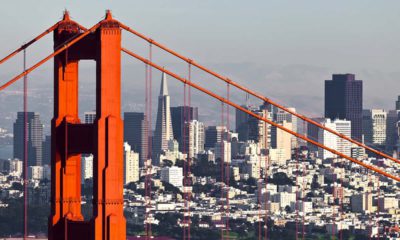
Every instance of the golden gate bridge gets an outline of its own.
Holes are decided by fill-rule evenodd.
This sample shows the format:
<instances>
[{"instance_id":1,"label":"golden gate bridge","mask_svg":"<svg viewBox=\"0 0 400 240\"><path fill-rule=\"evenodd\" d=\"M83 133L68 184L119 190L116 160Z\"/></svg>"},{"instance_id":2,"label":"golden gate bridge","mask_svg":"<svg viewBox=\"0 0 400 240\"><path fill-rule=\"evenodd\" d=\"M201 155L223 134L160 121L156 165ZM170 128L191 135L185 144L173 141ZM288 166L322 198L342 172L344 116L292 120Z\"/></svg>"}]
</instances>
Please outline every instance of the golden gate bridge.
<instances>
[{"instance_id":1,"label":"golden gate bridge","mask_svg":"<svg viewBox=\"0 0 400 240\"><path fill-rule=\"evenodd\" d=\"M379 166L361 161L323 144L305 135L287 128L232 101L231 96L231 87L274 106L298 118L306 124L311 124L376 155L399 164L400 160L331 129L268 98L184 56L120 22L113 18L110 11L106 11L106 18L87 29L69 18L69 13L65 11L63 19L41 33L36 37L0 60L1 65L22 51L24 55L24 71L0 86L0 92L23 78L24 83L24 112L27 113L27 75L48 61L54 58L54 115L51 128L52 138L51 183L51 213L48 224L49 239L126 239L126 221L123 214L122 147L121 90L121 57L122 53L144 63L146 74L145 101L147 122L151 122L151 109L152 69L156 69L184 84L184 105L191 105L191 89L194 89L221 103L221 120L229 127L229 108L237 109L255 118L290 134L297 138L330 152L337 156L360 166L379 177L388 178L398 182L400 177ZM78 66L79 60L96 60L96 121L92 124L81 124L78 115ZM80 158L81 153L93 153L95 157L94 170L94 184L93 217L88 221L84 221L81 213ZM26 67L25 50L51 32L54 35L54 52L50 54L30 67ZM192 160L188 156L184 166L184 206L185 210L182 228L182 239L191 239L191 224L190 203L192 198L190 177ZM188 67L188 76L184 77L167 68L160 66L154 61L152 53L154 46L185 62ZM146 220L151 211L151 201L152 153L149 149L146 163L145 194L146 219L145 224L145 239L150 239L152 235L151 222ZM192 80L192 68L197 68L226 85L226 95L223 96ZM120 45L122 31L135 35L149 44L149 56L145 57ZM27 123L25 114L24 185L25 189L24 200L24 238L28 236L27 191ZM220 209L224 225L221 231L221 239L229 239L229 197L227 193ZM221 162L221 178L229 190L229 163ZM268 219L268 210L266 202L259 205L259 217L266 223ZM258 239L268 239L267 228L259 220ZM303 214L303 234L296 223L296 238L305 238ZM268 175L264 173L265 177L258 180L267 186ZM267 157L265 164L267 169L269 163Z\"/></svg>"}]
</instances>

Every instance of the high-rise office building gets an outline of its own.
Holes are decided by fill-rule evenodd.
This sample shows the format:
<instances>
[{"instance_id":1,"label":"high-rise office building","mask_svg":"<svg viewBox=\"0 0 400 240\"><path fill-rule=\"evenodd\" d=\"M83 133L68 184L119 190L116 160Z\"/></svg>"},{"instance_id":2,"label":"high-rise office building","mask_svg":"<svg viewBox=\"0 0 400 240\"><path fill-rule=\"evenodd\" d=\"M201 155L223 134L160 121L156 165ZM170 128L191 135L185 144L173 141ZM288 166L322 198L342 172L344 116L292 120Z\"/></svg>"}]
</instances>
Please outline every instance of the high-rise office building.
<instances>
[{"instance_id":1,"label":"high-rise office building","mask_svg":"<svg viewBox=\"0 0 400 240\"><path fill-rule=\"evenodd\" d=\"M219 159L224 162L226 163L230 163L231 161L231 143L228 141L222 140L224 141L217 142L215 145L215 159Z\"/></svg>"},{"instance_id":2,"label":"high-rise office building","mask_svg":"<svg viewBox=\"0 0 400 240\"><path fill-rule=\"evenodd\" d=\"M44 137L46 138L45 139L43 143L43 157L42 164L45 165L50 165L51 161L51 137L52 136L48 135Z\"/></svg>"},{"instance_id":3,"label":"high-rise office building","mask_svg":"<svg viewBox=\"0 0 400 240\"><path fill-rule=\"evenodd\" d=\"M386 144L386 131L387 117L387 113L382 109L373 109L371 110L363 110L363 135L364 133L366 143L372 145L377 145L382 146Z\"/></svg>"},{"instance_id":4,"label":"high-rise office building","mask_svg":"<svg viewBox=\"0 0 400 240\"><path fill-rule=\"evenodd\" d=\"M224 135L225 132L227 132L227 130L226 126L208 126L205 130L205 148L207 149L214 148L216 143L222 141L224 136L226 136L226 134Z\"/></svg>"},{"instance_id":5,"label":"high-rise office building","mask_svg":"<svg viewBox=\"0 0 400 240\"><path fill-rule=\"evenodd\" d=\"M400 122L400 110L391 110L387 113L386 128L386 149L388 152L392 152L396 147L398 139L398 134L397 124L399 120Z\"/></svg>"},{"instance_id":6,"label":"high-rise office building","mask_svg":"<svg viewBox=\"0 0 400 240\"><path fill-rule=\"evenodd\" d=\"M156 123L154 136L153 141L153 164L158 166L160 159L159 160L160 153L168 149L168 140L174 139L173 132L171 117L170 106L170 97L168 91L166 74L164 73L162 74L160 94L158 98L158 107Z\"/></svg>"},{"instance_id":7,"label":"high-rise office building","mask_svg":"<svg viewBox=\"0 0 400 240\"><path fill-rule=\"evenodd\" d=\"M38 166L42 165L43 141L43 125L41 122L39 114L32 112L27 112L27 130L28 160L28 166ZM19 158L17 159L23 160L24 152L24 112L18 112L16 121L13 126L14 136L14 158Z\"/></svg>"},{"instance_id":8,"label":"high-rise office building","mask_svg":"<svg viewBox=\"0 0 400 240\"><path fill-rule=\"evenodd\" d=\"M124 144L124 184L127 184L131 182L135 182L139 181L139 154L135 152L132 150L130 145L126 142Z\"/></svg>"},{"instance_id":9,"label":"high-rise office building","mask_svg":"<svg viewBox=\"0 0 400 240\"><path fill-rule=\"evenodd\" d=\"M323 129L318 129L318 139L317 141L328 147L338 151L348 156L351 156L351 148L352 144L348 141L341 138ZM351 122L346 120L335 119L333 122L331 119L325 119L321 124L326 127L350 138L351 132ZM319 156L323 159L332 158L336 158L336 155L326 150L319 148Z\"/></svg>"},{"instance_id":10,"label":"high-rise office building","mask_svg":"<svg viewBox=\"0 0 400 240\"><path fill-rule=\"evenodd\" d=\"M204 141L205 135L204 130L204 123L200 122L196 120L191 120L191 121L185 123L185 129L184 134L185 132L184 141L184 147L187 149L184 149L184 153L187 153L189 158L193 158L194 157L200 152L204 150Z\"/></svg>"},{"instance_id":11,"label":"high-rise office building","mask_svg":"<svg viewBox=\"0 0 400 240\"><path fill-rule=\"evenodd\" d=\"M307 137L313 140L318 141L318 139L319 127L315 126L314 124L308 123L307 124ZM307 142L307 147L308 147L310 151L318 151L318 147L315 145L311 143ZM322 123L321 124L325 121L325 118L319 117L317 118L312 118L312 120L318 123Z\"/></svg>"},{"instance_id":12,"label":"high-rise office building","mask_svg":"<svg viewBox=\"0 0 400 240\"><path fill-rule=\"evenodd\" d=\"M363 98L363 85L362 80L355 80L355 74L335 74L332 76L332 80L325 80L325 118L330 118L331 120L338 119L345 119L351 121L351 127L352 132L351 137L356 140L361 141L362 137L362 120Z\"/></svg>"},{"instance_id":13,"label":"high-rise office building","mask_svg":"<svg viewBox=\"0 0 400 240\"><path fill-rule=\"evenodd\" d=\"M400 111L400 96L399 94L398 99L396 102L396 110Z\"/></svg>"},{"instance_id":14,"label":"high-rise office building","mask_svg":"<svg viewBox=\"0 0 400 240\"><path fill-rule=\"evenodd\" d=\"M140 159L139 163L140 167L143 167L145 162L148 157L148 142L149 144L148 135L148 124L146 123L146 119L144 113L138 112L124 112L124 141L127 142L136 153L139 153L139 159Z\"/></svg>"},{"instance_id":15,"label":"high-rise office building","mask_svg":"<svg viewBox=\"0 0 400 240\"><path fill-rule=\"evenodd\" d=\"M259 143L262 149L267 149L270 144L271 138L270 140L270 135L271 125L266 123L263 121L237 109L236 110L236 131L239 135L239 141L246 141L251 140ZM267 108L263 106L257 109L253 107L247 106L241 106L264 118L271 119L271 115Z\"/></svg>"},{"instance_id":16,"label":"high-rise office building","mask_svg":"<svg viewBox=\"0 0 400 240\"><path fill-rule=\"evenodd\" d=\"M94 122L96 118L96 112L94 111L90 111L92 112L85 112L84 115L84 119L85 117L84 122L86 124L90 124L94 123Z\"/></svg>"},{"instance_id":17,"label":"high-rise office building","mask_svg":"<svg viewBox=\"0 0 400 240\"><path fill-rule=\"evenodd\" d=\"M285 160L289 160L291 159L292 135L276 127L272 126L271 129L271 148L274 149L280 149L280 150L283 154L283 159ZM279 123L279 124L287 129L292 130L292 123L290 123L285 120L283 122Z\"/></svg>"},{"instance_id":18,"label":"high-rise office building","mask_svg":"<svg viewBox=\"0 0 400 240\"><path fill-rule=\"evenodd\" d=\"M171 107L171 118L172 122L173 134L174 138L178 141L179 145L180 151L183 151L183 132L184 123L185 121L198 120L198 108L196 107L184 106L178 106L176 107Z\"/></svg>"}]
</instances>

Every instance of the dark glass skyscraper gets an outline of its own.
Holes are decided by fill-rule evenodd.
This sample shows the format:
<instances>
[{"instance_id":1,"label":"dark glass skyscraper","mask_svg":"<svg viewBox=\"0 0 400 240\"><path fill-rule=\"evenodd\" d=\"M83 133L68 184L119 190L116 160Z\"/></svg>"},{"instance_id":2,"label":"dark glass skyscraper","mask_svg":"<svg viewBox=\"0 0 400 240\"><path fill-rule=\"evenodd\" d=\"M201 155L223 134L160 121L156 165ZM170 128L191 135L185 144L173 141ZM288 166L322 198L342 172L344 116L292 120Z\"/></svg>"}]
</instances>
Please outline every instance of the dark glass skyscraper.
<instances>
[{"instance_id":1,"label":"dark glass skyscraper","mask_svg":"<svg viewBox=\"0 0 400 240\"><path fill-rule=\"evenodd\" d=\"M184 150L183 149L183 140L182 135L183 137L184 120L184 116L186 113L186 118L185 116L186 121L195 120L199 120L198 117L198 108L196 107L182 106L179 106L175 107L171 107L171 116L173 132L174 137L178 142L180 151Z\"/></svg>"},{"instance_id":2,"label":"dark glass skyscraper","mask_svg":"<svg viewBox=\"0 0 400 240\"><path fill-rule=\"evenodd\" d=\"M342 119L351 120L351 138L361 141L362 137L362 120L363 98L363 85L362 80L355 80L355 74L333 74L332 80L325 80L325 117L333 120L337 118Z\"/></svg>"},{"instance_id":3,"label":"dark glass skyscraper","mask_svg":"<svg viewBox=\"0 0 400 240\"><path fill-rule=\"evenodd\" d=\"M144 113L140 112L124 112L124 142L127 142L132 148L135 152L139 153L139 160L140 158L139 164L141 167L144 166L144 163L148 156L148 137L147 133L148 125L147 126Z\"/></svg>"},{"instance_id":4,"label":"dark glass skyscraper","mask_svg":"<svg viewBox=\"0 0 400 240\"><path fill-rule=\"evenodd\" d=\"M42 160L43 146L42 148L43 140L43 125L40 119L39 114L32 112L27 112L27 123L28 157L28 166L42 166ZM14 138L14 158L19 158L17 159L23 160L24 154L24 112L17 112L17 118L13 126Z\"/></svg>"}]
</instances>

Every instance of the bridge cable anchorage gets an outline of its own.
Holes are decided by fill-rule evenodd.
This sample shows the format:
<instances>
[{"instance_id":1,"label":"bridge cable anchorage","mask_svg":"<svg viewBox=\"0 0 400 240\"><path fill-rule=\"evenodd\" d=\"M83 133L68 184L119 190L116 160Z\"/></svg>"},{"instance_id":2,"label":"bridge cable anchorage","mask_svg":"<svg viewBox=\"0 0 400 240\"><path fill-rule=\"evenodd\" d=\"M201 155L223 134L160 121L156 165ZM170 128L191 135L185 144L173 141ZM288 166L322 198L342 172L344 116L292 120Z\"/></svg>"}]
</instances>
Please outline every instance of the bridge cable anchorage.
<instances>
[{"instance_id":1,"label":"bridge cable anchorage","mask_svg":"<svg viewBox=\"0 0 400 240\"><path fill-rule=\"evenodd\" d=\"M326 127L319 123L309 118L304 115L297 113L278 103L260 94L245 87L240 84L235 82L227 77L225 77L199 64L193 60L186 57L182 55L146 36L136 31L121 23L120 24L121 28L141 38L146 41L151 42L152 44L182 60L187 62L205 72L215 77L220 80L224 81L241 90L249 94L282 110L302 120L314 125L331 133L339 137L359 146L376 154L383 157L400 164L400 160L393 157L389 155L370 147L365 144L344 135L336 131Z\"/></svg>"},{"instance_id":2,"label":"bridge cable anchorage","mask_svg":"<svg viewBox=\"0 0 400 240\"><path fill-rule=\"evenodd\" d=\"M359 165L363 167L371 170L379 174L392 179L400 182L400 177L393 175L373 166L366 164L361 161L355 159L335 150L313 140L301 134L295 132L280 125L245 108L237 104L227 100L219 95L211 91L192 82L189 82L184 78L148 60L135 53L132 52L124 48L121 48L121 51L143 62L146 62L153 67L184 83L188 84L192 87L210 96L235 108L256 118L267 123L303 140L326 150Z\"/></svg>"},{"instance_id":3,"label":"bridge cable anchorage","mask_svg":"<svg viewBox=\"0 0 400 240\"><path fill-rule=\"evenodd\" d=\"M72 40L64 45L64 46L58 49L32 66L18 75L13 78L4 84L0 86L0 91L4 90L15 82L17 81L31 72L45 63L49 60L56 56L68 48L72 46L78 42L89 34L100 26L100 23L97 23L97 24Z\"/></svg>"}]
</instances>

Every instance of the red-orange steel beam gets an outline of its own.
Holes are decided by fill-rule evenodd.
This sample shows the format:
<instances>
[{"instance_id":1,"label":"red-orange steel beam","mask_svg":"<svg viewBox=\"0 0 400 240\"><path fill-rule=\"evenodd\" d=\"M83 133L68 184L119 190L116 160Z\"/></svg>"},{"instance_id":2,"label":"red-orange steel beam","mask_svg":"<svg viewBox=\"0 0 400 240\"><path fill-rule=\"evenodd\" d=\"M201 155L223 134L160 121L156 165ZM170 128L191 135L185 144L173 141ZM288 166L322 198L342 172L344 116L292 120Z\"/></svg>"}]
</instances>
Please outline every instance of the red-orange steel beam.
<instances>
[{"instance_id":1,"label":"red-orange steel beam","mask_svg":"<svg viewBox=\"0 0 400 240\"><path fill-rule=\"evenodd\" d=\"M0 87L0 91L4 90L6 88L15 82L28 74L46 62L52 58L56 56L76 43L99 27L100 23L97 23L97 24L90 28L80 35L70 41L66 43L58 49L51 54L41 60L34 65L18 75L10 80L6 83L1 86Z\"/></svg>"},{"instance_id":2,"label":"red-orange steel beam","mask_svg":"<svg viewBox=\"0 0 400 240\"><path fill-rule=\"evenodd\" d=\"M373 171L379 174L400 182L400 177L395 176L385 172L373 166L364 163L326 146L307 137L298 133L288 129L278 124L251 111L220 96L215 93L204 88L168 70L163 67L159 66L145 58L128 50L124 48L121 48L122 51L131 56L153 67L190 86L195 88L200 91L214 98L246 113L273 126L274 126L288 133L306 141L335 154L350 161Z\"/></svg>"},{"instance_id":3,"label":"red-orange steel beam","mask_svg":"<svg viewBox=\"0 0 400 240\"><path fill-rule=\"evenodd\" d=\"M0 60L0 64L4 63L6 61L17 54L31 45L35 42L37 41L48 34L49 33L53 31L58 27L59 23L58 21L57 23L46 30L33 39L27 43L22 45L22 46L11 53L2 59Z\"/></svg>"},{"instance_id":4,"label":"red-orange steel beam","mask_svg":"<svg viewBox=\"0 0 400 240\"><path fill-rule=\"evenodd\" d=\"M305 116L295 112L275 102L270 99L235 82L230 79L219 74L207 68L184 56L153 40L121 23L120 24L121 28L143 39L167 52L198 68L235 87L241 90L246 92L251 95L279 108L303 120L329 132L339 137L359 146L376 154L391 160L395 162L400 164L400 160L395 158L355 140L340 133L328 128L313 120Z\"/></svg>"}]
</instances>

